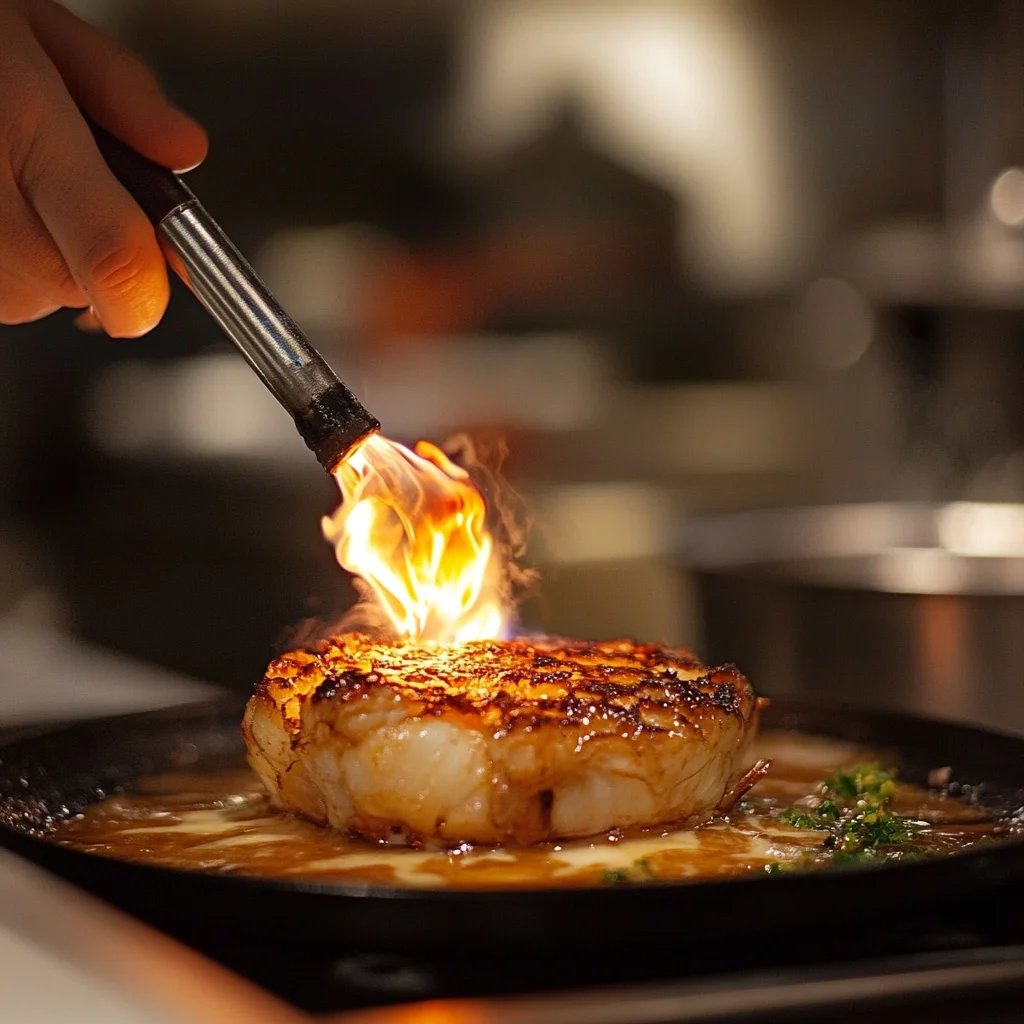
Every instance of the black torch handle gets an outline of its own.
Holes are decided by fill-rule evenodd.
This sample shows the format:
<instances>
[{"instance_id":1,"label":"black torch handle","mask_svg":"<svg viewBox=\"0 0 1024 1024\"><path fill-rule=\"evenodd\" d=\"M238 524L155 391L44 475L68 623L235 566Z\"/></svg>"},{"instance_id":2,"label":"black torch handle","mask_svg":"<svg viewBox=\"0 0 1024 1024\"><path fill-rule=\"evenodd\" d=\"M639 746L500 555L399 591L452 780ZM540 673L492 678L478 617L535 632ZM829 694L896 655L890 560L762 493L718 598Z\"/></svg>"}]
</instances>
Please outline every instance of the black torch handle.
<instances>
[{"instance_id":1,"label":"black torch handle","mask_svg":"<svg viewBox=\"0 0 1024 1024\"><path fill-rule=\"evenodd\" d=\"M196 197L178 175L172 171L148 159L90 120L86 118L100 152L117 179L135 200L152 224L156 226L168 215L185 204L195 201Z\"/></svg>"},{"instance_id":2,"label":"black torch handle","mask_svg":"<svg viewBox=\"0 0 1024 1024\"><path fill-rule=\"evenodd\" d=\"M380 426L304 336L239 251L178 175L141 155L87 118L99 149L114 174L152 222L171 265L221 327L285 409L290 413L303 439L325 468L331 471Z\"/></svg>"}]
</instances>

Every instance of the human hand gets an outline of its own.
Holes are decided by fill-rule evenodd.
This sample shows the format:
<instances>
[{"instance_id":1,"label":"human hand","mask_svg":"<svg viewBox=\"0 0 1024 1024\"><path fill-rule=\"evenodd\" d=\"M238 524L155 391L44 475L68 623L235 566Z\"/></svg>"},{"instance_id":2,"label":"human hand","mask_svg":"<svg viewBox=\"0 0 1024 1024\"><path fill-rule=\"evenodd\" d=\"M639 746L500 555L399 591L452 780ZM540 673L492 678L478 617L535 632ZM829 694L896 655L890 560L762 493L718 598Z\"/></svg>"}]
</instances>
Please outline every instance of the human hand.
<instances>
[{"instance_id":1,"label":"human hand","mask_svg":"<svg viewBox=\"0 0 1024 1024\"><path fill-rule=\"evenodd\" d=\"M111 337L138 337L157 325L167 305L169 290L165 263L152 226L103 161L81 111L140 153L169 168L182 171L200 163L207 153L204 129L166 101L153 74L140 59L111 38L51 0L0 0L0 323L15 324L36 320L62 307L87 307Z\"/></svg>"}]
</instances>

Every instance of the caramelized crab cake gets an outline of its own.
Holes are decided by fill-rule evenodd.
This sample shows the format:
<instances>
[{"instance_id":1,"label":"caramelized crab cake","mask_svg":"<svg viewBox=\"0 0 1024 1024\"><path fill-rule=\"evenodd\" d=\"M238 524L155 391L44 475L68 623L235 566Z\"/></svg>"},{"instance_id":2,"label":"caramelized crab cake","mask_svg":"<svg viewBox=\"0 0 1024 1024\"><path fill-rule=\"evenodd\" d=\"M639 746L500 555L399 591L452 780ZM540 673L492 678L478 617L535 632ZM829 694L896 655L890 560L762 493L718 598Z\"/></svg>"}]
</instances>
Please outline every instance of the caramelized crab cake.
<instances>
[{"instance_id":1,"label":"caramelized crab cake","mask_svg":"<svg viewBox=\"0 0 1024 1024\"><path fill-rule=\"evenodd\" d=\"M622 641L598 643L529 639L428 646L407 642L376 642L357 633L323 642L317 651L296 650L272 662L248 705L243 727L250 763L280 807L377 841L527 843L593 835L613 829L673 822L696 823L710 816L748 765L746 748L756 731L758 703L746 678L733 666L706 668L688 651Z\"/></svg>"}]
</instances>

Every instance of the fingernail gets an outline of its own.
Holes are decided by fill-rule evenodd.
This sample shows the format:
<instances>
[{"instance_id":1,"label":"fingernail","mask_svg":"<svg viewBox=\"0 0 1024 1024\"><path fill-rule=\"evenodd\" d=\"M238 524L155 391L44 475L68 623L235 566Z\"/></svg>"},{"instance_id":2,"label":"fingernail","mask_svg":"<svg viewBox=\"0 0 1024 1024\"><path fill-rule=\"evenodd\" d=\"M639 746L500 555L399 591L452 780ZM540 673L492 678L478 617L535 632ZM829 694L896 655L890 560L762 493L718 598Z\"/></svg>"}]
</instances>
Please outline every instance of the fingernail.
<instances>
[{"instance_id":1,"label":"fingernail","mask_svg":"<svg viewBox=\"0 0 1024 1024\"><path fill-rule=\"evenodd\" d=\"M78 315L73 321L75 326L80 330L84 332L94 334L103 333L103 326L91 307Z\"/></svg>"}]
</instances>

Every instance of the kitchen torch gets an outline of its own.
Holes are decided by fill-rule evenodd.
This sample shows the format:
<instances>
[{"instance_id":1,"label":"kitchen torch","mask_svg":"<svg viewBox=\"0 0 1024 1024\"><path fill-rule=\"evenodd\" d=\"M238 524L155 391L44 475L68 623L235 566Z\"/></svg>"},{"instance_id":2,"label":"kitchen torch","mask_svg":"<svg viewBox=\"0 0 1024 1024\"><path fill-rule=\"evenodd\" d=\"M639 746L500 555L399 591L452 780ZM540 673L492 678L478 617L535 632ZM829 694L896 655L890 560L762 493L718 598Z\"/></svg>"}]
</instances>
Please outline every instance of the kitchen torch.
<instances>
[{"instance_id":1,"label":"kitchen torch","mask_svg":"<svg viewBox=\"0 0 1024 1024\"><path fill-rule=\"evenodd\" d=\"M96 124L88 122L99 149L116 178L133 197L153 225L169 263L209 313L216 320L274 396L292 416L302 438L329 473L381 425L358 401L274 298L262 280L178 175L142 156Z\"/></svg>"}]
</instances>

